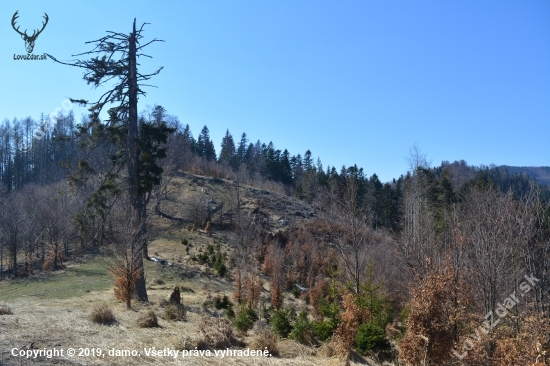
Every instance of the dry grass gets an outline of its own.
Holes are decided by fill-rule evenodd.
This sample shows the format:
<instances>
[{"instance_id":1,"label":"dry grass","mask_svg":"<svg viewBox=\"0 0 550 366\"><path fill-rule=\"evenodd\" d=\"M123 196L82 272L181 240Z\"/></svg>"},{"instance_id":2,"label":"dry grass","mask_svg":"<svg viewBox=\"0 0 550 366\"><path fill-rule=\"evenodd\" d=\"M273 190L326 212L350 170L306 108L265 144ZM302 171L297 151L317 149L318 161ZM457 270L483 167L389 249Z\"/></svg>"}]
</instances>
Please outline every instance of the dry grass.
<instances>
[{"instance_id":1,"label":"dry grass","mask_svg":"<svg viewBox=\"0 0 550 366\"><path fill-rule=\"evenodd\" d=\"M157 285L161 285L165 284L164 280L161 278L155 278L152 280L152 284Z\"/></svg>"},{"instance_id":2,"label":"dry grass","mask_svg":"<svg viewBox=\"0 0 550 366\"><path fill-rule=\"evenodd\" d=\"M275 356L279 355L278 344L278 336L270 329L268 325L263 322L257 321L254 325L253 330L254 334L252 339L250 343L250 347L254 349L268 349L269 353Z\"/></svg>"},{"instance_id":3,"label":"dry grass","mask_svg":"<svg viewBox=\"0 0 550 366\"><path fill-rule=\"evenodd\" d=\"M183 321L187 320L187 311L184 305L176 303L174 305L174 303L166 306L164 310L163 317L164 319L169 321L172 320L176 320Z\"/></svg>"},{"instance_id":4,"label":"dry grass","mask_svg":"<svg viewBox=\"0 0 550 366\"><path fill-rule=\"evenodd\" d=\"M116 319L110 308L105 304L100 305L96 306L88 317L89 320L97 324L108 325L115 323Z\"/></svg>"},{"instance_id":5,"label":"dry grass","mask_svg":"<svg viewBox=\"0 0 550 366\"><path fill-rule=\"evenodd\" d=\"M186 336L174 345L176 349L185 350L191 350L195 349L204 350L218 350L244 346L243 342L236 338L231 323L226 318L212 318L204 316L201 320L198 327L198 331L196 336Z\"/></svg>"},{"instance_id":6,"label":"dry grass","mask_svg":"<svg viewBox=\"0 0 550 366\"><path fill-rule=\"evenodd\" d=\"M157 327L159 326L157 317L154 311L153 310L149 310L149 311L139 317L138 316L137 323L138 327L143 328L152 328Z\"/></svg>"}]
</instances>

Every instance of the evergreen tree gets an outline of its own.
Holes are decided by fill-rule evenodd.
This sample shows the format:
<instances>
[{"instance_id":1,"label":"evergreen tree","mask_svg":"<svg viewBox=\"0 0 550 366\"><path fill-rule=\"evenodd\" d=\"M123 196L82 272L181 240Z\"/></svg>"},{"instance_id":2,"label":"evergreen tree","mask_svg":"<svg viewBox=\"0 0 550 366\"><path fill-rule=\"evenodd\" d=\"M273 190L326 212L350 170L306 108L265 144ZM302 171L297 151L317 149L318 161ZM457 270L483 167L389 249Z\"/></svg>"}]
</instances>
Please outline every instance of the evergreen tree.
<instances>
[{"instance_id":1,"label":"evergreen tree","mask_svg":"<svg viewBox=\"0 0 550 366\"><path fill-rule=\"evenodd\" d=\"M249 141L247 137L246 133L243 132L238 146L237 149L236 156L237 154L237 165L239 165L243 163L249 163L249 161L247 158L247 151L250 150L249 147L248 143Z\"/></svg>"},{"instance_id":2,"label":"evergreen tree","mask_svg":"<svg viewBox=\"0 0 550 366\"><path fill-rule=\"evenodd\" d=\"M295 156L294 156L290 159L290 163L292 174L293 179L295 183L299 183L300 180L303 173L303 169L302 158L300 154L299 154Z\"/></svg>"},{"instance_id":3,"label":"evergreen tree","mask_svg":"<svg viewBox=\"0 0 550 366\"><path fill-rule=\"evenodd\" d=\"M195 140L188 124L186 124L186 126L183 131L182 134L182 148L187 150L191 152L195 152L196 150L196 142Z\"/></svg>"},{"instance_id":4,"label":"evergreen tree","mask_svg":"<svg viewBox=\"0 0 550 366\"><path fill-rule=\"evenodd\" d=\"M444 206L448 206L452 203L456 201L456 197L449 176L448 169L444 169L440 179L439 186L440 200Z\"/></svg>"},{"instance_id":5,"label":"evergreen tree","mask_svg":"<svg viewBox=\"0 0 550 366\"><path fill-rule=\"evenodd\" d=\"M288 185L292 183L292 173L290 164L289 153L287 149L285 149L282 154L281 156L280 165L280 176L279 180L283 183Z\"/></svg>"},{"instance_id":6,"label":"evergreen tree","mask_svg":"<svg viewBox=\"0 0 550 366\"><path fill-rule=\"evenodd\" d=\"M210 138L209 133L209 128L205 125L202 130L197 140L196 150L199 156L205 157L207 160L212 161L216 159L216 154L213 142Z\"/></svg>"},{"instance_id":7,"label":"evergreen tree","mask_svg":"<svg viewBox=\"0 0 550 366\"><path fill-rule=\"evenodd\" d=\"M236 151L234 141L232 136L227 129L226 133L222 140L221 145L221 149L219 159L220 163L229 165L236 169Z\"/></svg>"},{"instance_id":8,"label":"evergreen tree","mask_svg":"<svg viewBox=\"0 0 550 366\"><path fill-rule=\"evenodd\" d=\"M307 172L314 169L314 167L312 155L311 151L308 149L304 155L302 162L303 164L304 170Z\"/></svg>"},{"instance_id":9,"label":"evergreen tree","mask_svg":"<svg viewBox=\"0 0 550 366\"><path fill-rule=\"evenodd\" d=\"M88 207L94 206L101 212L105 212L107 197L119 195L124 186L128 194L131 216L131 252L137 255L138 270L140 274L134 288L134 296L142 301L148 301L143 268L143 257L146 234L146 207L145 198L163 170L157 166L156 159L163 157L158 145L166 142L168 134L174 131L163 124L153 126L138 122L138 96L146 94L140 87L141 82L146 81L160 72L162 67L150 74L143 74L137 71L137 58L143 55L143 48L152 43L160 40L154 39L141 46L143 25L137 30L135 18L130 35L112 31L106 36L91 42L95 47L90 51L79 55L96 55L88 60L77 60L72 63L61 62L49 55L56 62L85 69L84 80L96 88L113 79L118 79L118 83L111 89L102 95L97 102L93 103L80 99L71 102L89 106L89 121L79 127L79 135L85 136L89 147L96 146L101 143L108 142L117 149L109 155L111 164L99 189L93 193L88 202ZM80 180L93 172L87 160L81 160L75 173L69 181L76 187ZM115 105L107 110L108 118L103 122L100 116L106 105ZM124 183L118 179L123 168L127 168Z\"/></svg>"}]
</instances>

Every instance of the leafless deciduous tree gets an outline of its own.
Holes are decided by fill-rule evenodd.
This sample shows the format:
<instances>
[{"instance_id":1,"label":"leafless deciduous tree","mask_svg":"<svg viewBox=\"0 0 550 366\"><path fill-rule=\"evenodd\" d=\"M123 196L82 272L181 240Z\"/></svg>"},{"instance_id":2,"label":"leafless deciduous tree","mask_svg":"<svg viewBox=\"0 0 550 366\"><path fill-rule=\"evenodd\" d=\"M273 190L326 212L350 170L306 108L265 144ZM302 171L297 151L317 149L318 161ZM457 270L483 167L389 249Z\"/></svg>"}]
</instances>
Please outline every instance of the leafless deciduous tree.
<instances>
[{"instance_id":1,"label":"leafless deciduous tree","mask_svg":"<svg viewBox=\"0 0 550 366\"><path fill-rule=\"evenodd\" d=\"M8 255L8 270L11 270L12 276L17 278L18 274L18 255L21 249L26 224L27 224L25 212L18 201L18 194L11 193L4 201L0 210L0 233L2 233L2 239Z\"/></svg>"},{"instance_id":2,"label":"leafless deciduous tree","mask_svg":"<svg viewBox=\"0 0 550 366\"><path fill-rule=\"evenodd\" d=\"M55 183L47 186L31 186L25 187L26 194L23 198L23 203L33 222L33 232L31 240L38 246L36 249L41 251L42 264L45 268L52 269L57 269L61 267L63 260L70 255L70 244L75 242L76 237L74 227L74 216L77 211L77 207L74 197L67 191L62 183Z\"/></svg>"},{"instance_id":3,"label":"leafless deciduous tree","mask_svg":"<svg viewBox=\"0 0 550 366\"><path fill-rule=\"evenodd\" d=\"M414 143L409 149L409 155L405 159L408 164L409 170L413 175L417 170L419 168L428 169L432 162L427 159L427 155L424 153L422 151L417 143Z\"/></svg>"},{"instance_id":4,"label":"leafless deciduous tree","mask_svg":"<svg viewBox=\"0 0 550 366\"><path fill-rule=\"evenodd\" d=\"M528 194L523 197L515 215L516 231L519 241L519 254L528 274L534 275L541 283L534 289L535 299L535 310L540 313L544 313L550 315L550 231L548 225L545 221L545 216L550 210L550 202L545 203L541 200L539 189L533 185Z\"/></svg>"},{"instance_id":5,"label":"leafless deciduous tree","mask_svg":"<svg viewBox=\"0 0 550 366\"><path fill-rule=\"evenodd\" d=\"M517 266L519 262L516 253L521 244L521 233L522 229L517 220L519 213L519 202L515 201L510 193L506 195L489 188L480 188L474 187L464 196L462 216L461 220L466 248L468 265L471 271L474 288L478 290L484 307L483 311L488 312L495 308L502 295L509 291L511 284L515 283L517 279L523 277Z\"/></svg>"},{"instance_id":6,"label":"leafless deciduous tree","mask_svg":"<svg viewBox=\"0 0 550 366\"><path fill-rule=\"evenodd\" d=\"M359 181L352 176L347 179L343 192L342 197L338 202L338 224L334 226L332 236L332 245L340 255L347 278L351 282L353 291L358 294L360 289L360 285L366 275L366 271L369 258L369 247L373 242L377 240L378 236L372 229L372 214L367 210L360 200Z\"/></svg>"}]
</instances>

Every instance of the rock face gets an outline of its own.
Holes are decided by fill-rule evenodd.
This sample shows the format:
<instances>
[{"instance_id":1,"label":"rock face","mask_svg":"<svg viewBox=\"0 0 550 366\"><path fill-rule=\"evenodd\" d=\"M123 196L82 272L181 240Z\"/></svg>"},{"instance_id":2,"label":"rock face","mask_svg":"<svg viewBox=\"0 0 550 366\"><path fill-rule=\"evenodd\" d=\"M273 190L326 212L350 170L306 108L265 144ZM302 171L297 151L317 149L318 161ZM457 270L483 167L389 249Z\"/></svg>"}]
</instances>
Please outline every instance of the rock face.
<instances>
[{"instance_id":1,"label":"rock face","mask_svg":"<svg viewBox=\"0 0 550 366\"><path fill-rule=\"evenodd\" d=\"M208 217L214 230L223 223L221 227L228 228L233 224L237 213L237 200L236 189L240 190L238 197L239 208L246 216L251 217L265 230L273 234L279 231L288 229L313 219L318 215L316 209L310 205L296 198L280 193L236 183L230 180L212 178L180 172L172 182L174 189L169 193L167 198L162 204L161 210L168 214L167 218L174 217L180 218L183 223L188 225L184 228L189 231L208 234L209 230L205 228L206 220L199 226L192 224L195 209L191 203L196 201L204 204L204 210L208 211ZM190 185L194 189L189 189Z\"/></svg>"}]
</instances>

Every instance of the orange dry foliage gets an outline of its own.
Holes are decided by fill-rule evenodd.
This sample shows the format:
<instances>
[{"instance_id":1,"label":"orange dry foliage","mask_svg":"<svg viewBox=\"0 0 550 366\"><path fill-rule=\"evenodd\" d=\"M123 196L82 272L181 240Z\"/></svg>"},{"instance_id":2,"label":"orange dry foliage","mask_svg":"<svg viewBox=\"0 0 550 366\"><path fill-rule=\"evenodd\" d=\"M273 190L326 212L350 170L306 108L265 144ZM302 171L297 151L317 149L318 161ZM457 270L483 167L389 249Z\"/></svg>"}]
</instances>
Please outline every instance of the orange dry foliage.
<instances>
[{"instance_id":1,"label":"orange dry foliage","mask_svg":"<svg viewBox=\"0 0 550 366\"><path fill-rule=\"evenodd\" d=\"M336 352L346 360L349 360L359 326L364 323L368 322L370 316L368 311L360 307L356 302L354 294L348 294L343 297L342 305L343 303L344 311L341 316L341 322L334 333L333 340Z\"/></svg>"},{"instance_id":2,"label":"orange dry foliage","mask_svg":"<svg viewBox=\"0 0 550 366\"><path fill-rule=\"evenodd\" d=\"M520 332L516 334L515 330L508 324L504 324L494 329L482 338L480 342L473 343L475 347L469 351L463 360L469 365L476 366L483 366L487 365L496 366L550 366L550 321L545 314L535 314L524 318L521 323Z\"/></svg>"},{"instance_id":3,"label":"orange dry foliage","mask_svg":"<svg viewBox=\"0 0 550 366\"><path fill-rule=\"evenodd\" d=\"M323 318L320 307L322 303L321 300L328 296L328 283L326 279L322 278L318 278L315 284L311 286L308 292L310 304L312 308L311 309L311 313L313 317L319 320Z\"/></svg>"},{"instance_id":4,"label":"orange dry foliage","mask_svg":"<svg viewBox=\"0 0 550 366\"><path fill-rule=\"evenodd\" d=\"M277 283L272 283L271 292L271 304L273 308L278 309L283 305L283 295L281 286Z\"/></svg>"},{"instance_id":5,"label":"orange dry foliage","mask_svg":"<svg viewBox=\"0 0 550 366\"><path fill-rule=\"evenodd\" d=\"M458 339L458 327L466 320L466 307L469 303L467 292L469 288L461 281L456 282L456 272L449 266L441 270L434 270L421 279L419 286L411 290L413 295L411 311L406 324L407 333L399 345L399 357L407 365L443 365L452 355L451 350Z\"/></svg>"},{"instance_id":6,"label":"orange dry foliage","mask_svg":"<svg viewBox=\"0 0 550 366\"><path fill-rule=\"evenodd\" d=\"M262 288L260 283L260 279L255 275L251 275L247 273L243 273L240 269L237 269L235 275L235 280L233 284L236 288L233 294L233 296L237 303L241 304L245 302L248 303L252 308L258 305Z\"/></svg>"},{"instance_id":7,"label":"orange dry foliage","mask_svg":"<svg viewBox=\"0 0 550 366\"><path fill-rule=\"evenodd\" d=\"M240 269L236 269L235 274L235 280L233 284L236 288L236 289L233 294L233 297L238 304L241 304L244 300L243 281L243 277L242 272Z\"/></svg>"},{"instance_id":8,"label":"orange dry foliage","mask_svg":"<svg viewBox=\"0 0 550 366\"><path fill-rule=\"evenodd\" d=\"M131 307L131 300L134 289L134 286L137 280L140 276L140 270L132 266L120 266L111 268L111 274L115 277L116 283L115 281L114 291L115 297L119 300L126 303L128 309L132 308Z\"/></svg>"},{"instance_id":9,"label":"orange dry foliage","mask_svg":"<svg viewBox=\"0 0 550 366\"><path fill-rule=\"evenodd\" d=\"M260 280L257 276L253 275L246 278L245 282L246 290L246 299L248 303L251 307L255 307L258 305L260 297L262 286L261 288Z\"/></svg>"},{"instance_id":10,"label":"orange dry foliage","mask_svg":"<svg viewBox=\"0 0 550 366\"><path fill-rule=\"evenodd\" d=\"M42 269L47 270L55 270L63 267L63 262L62 264L63 256L63 251L61 245L57 244L50 247L46 256Z\"/></svg>"}]
</instances>

